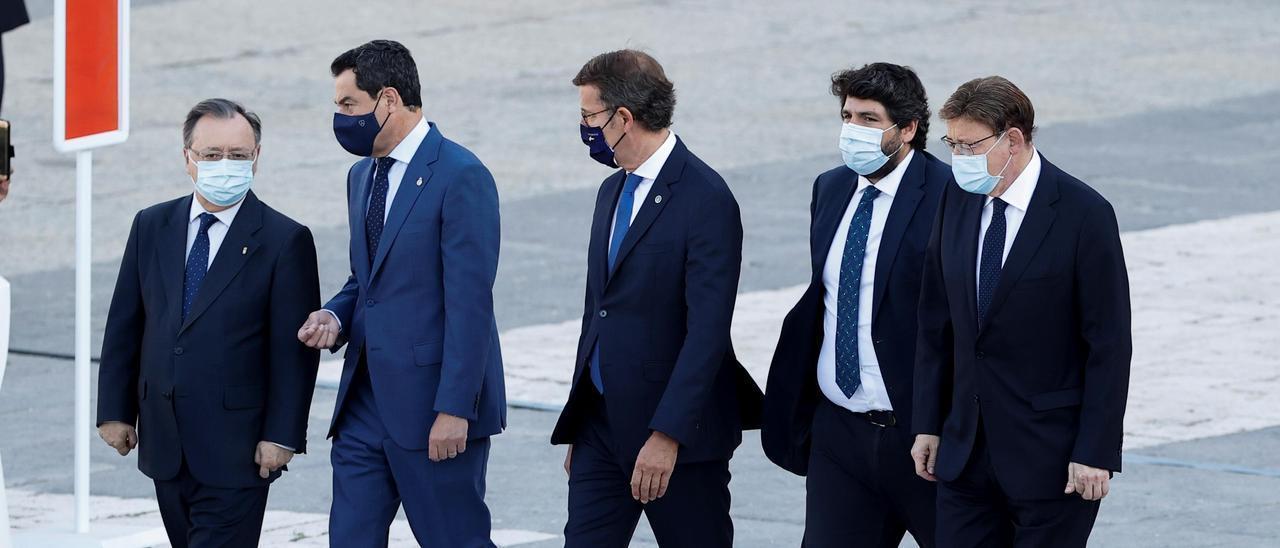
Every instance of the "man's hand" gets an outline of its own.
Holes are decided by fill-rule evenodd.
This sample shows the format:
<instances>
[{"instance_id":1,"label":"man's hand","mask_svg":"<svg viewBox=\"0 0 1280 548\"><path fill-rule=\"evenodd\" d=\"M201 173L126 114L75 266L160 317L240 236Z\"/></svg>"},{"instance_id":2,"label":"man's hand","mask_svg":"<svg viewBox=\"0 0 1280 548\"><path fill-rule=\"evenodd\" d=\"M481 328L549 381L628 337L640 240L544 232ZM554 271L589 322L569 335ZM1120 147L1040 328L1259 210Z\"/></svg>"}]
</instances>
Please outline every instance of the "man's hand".
<instances>
[{"instance_id":1,"label":"man's hand","mask_svg":"<svg viewBox=\"0 0 1280 548\"><path fill-rule=\"evenodd\" d=\"M1064 494L1079 494L1084 500L1097 501L1105 497L1109 492L1110 471L1072 462L1068 465L1068 479L1065 487Z\"/></svg>"},{"instance_id":2,"label":"man's hand","mask_svg":"<svg viewBox=\"0 0 1280 548\"><path fill-rule=\"evenodd\" d=\"M100 437L110 446L117 450L121 456L126 456L138 443L138 439L136 431L134 427L126 423L114 421L109 421L103 423L98 429ZM4 196L0 193L0 197Z\"/></svg>"},{"instance_id":3,"label":"man's hand","mask_svg":"<svg viewBox=\"0 0 1280 548\"><path fill-rule=\"evenodd\" d=\"M466 419L441 412L437 417L432 427L429 437L429 459L434 462L455 458L466 450L466 444L469 425Z\"/></svg>"},{"instance_id":4,"label":"man's hand","mask_svg":"<svg viewBox=\"0 0 1280 548\"><path fill-rule=\"evenodd\" d=\"M339 323L332 313L326 310L318 310L309 314L307 319L298 331L298 340L309 347L322 350L331 348L335 345L341 330Z\"/></svg>"},{"instance_id":5,"label":"man's hand","mask_svg":"<svg viewBox=\"0 0 1280 548\"><path fill-rule=\"evenodd\" d=\"M679 446L677 441L663 433L654 431L639 452L631 481L632 498L645 504L663 497L667 490L677 458Z\"/></svg>"},{"instance_id":6,"label":"man's hand","mask_svg":"<svg viewBox=\"0 0 1280 548\"><path fill-rule=\"evenodd\" d=\"M9 191L9 187L10 183L8 175L0 175L0 202L3 202L7 196Z\"/></svg>"},{"instance_id":7,"label":"man's hand","mask_svg":"<svg viewBox=\"0 0 1280 548\"><path fill-rule=\"evenodd\" d=\"M255 455L255 463L260 467L259 474L261 478L268 479L271 473L285 466L292 458L294 453L271 442L265 441L260 441L257 445Z\"/></svg>"},{"instance_id":8,"label":"man's hand","mask_svg":"<svg viewBox=\"0 0 1280 548\"><path fill-rule=\"evenodd\" d=\"M918 434L915 439L913 446L910 452L915 464L916 475L931 482L937 481L934 473L940 439L938 435Z\"/></svg>"},{"instance_id":9,"label":"man's hand","mask_svg":"<svg viewBox=\"0 0 1280 548\"><path fill-rule=\"evenodd\" d=\"M566 475L571 475L571 461L573 449L573 445L570 445L567 452L563 465Z\"/></svg>"}]
</instances>

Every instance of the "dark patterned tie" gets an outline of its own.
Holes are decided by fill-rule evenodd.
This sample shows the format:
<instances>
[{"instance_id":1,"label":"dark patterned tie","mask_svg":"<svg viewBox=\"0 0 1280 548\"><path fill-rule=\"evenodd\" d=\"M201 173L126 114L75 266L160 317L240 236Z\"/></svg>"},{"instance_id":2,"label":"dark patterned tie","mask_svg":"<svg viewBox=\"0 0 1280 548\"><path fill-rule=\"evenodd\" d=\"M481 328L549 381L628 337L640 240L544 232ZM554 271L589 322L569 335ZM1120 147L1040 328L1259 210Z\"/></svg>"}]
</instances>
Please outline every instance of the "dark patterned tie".
<instances>
[{"instance_id":1,"label":"dark patterned tie","mask_svg":"<svg viewBox=\"0 0 1280 548\"><path fill-rule=\"evenodd\" d=\"M977 298L979 331L984 327L995 289L998 283L1001 274L1006 236L1006 223L1005 212L1008 204L998 198L993 200L993 216L984 237L981 255L979 285Z\"/></svg>"},{"instance_id":2,"label":"dark patterned tie","mask_svg":"<svg viewBox=\"0 0 1280 548\"><path fill-rule=\"evenodd\" d=\"M200 227L187 259L184 280L184 290L182 310L182 319L186 320L189 310L197 295L201 284L208 271L210 254L210 241L207 230L219 219L210 213L202 213L198 218L200 222Z\"/></svg>"},{"instance_id":3,"label":"dark patterned tie","mask_svg":"<svg viewBox=\"0 0 1280 548\"><path fill-rule=\"evenodd\" d=\"M366 216L366 236L368 251L368 258L371 265L376 256L384 227L389 187L389 181L388 172L396 161L388 156L376 158L376 168L373 188Z\"/></svg>"},{"instance_id":4,"label":"dark patterned tie","mask_svg":"<svg viewBox=\"0 0 1280 548\"><path fill-rule=\"evenodd\" d=\"M615 264L617 255L628 231L634 206L635 193L639 185L643 181L642 177L632 173L627 176L624 185L615 214L615 220L612 237L608 251L608 265L610 274ZM603 381L600 371L600 359L599 342L597 342L592 358L590 373L592 381L600 395L604 393Z\"/></svg>"},{"instance_id":5,"label":"dark patterned tie","mask_svg":"<svg viewBox=\"0 0 1280 548\"><path fill-rule=\"evenodd\" d=\"M852 397L861 384L858 342L858 329L861 277L871 222L874 201L880 192L875 186L867 186L853 215L843 251L837 300L837 320L835 350L836 356L836 383L846 397Z\"/></svg>"}]
</instances>

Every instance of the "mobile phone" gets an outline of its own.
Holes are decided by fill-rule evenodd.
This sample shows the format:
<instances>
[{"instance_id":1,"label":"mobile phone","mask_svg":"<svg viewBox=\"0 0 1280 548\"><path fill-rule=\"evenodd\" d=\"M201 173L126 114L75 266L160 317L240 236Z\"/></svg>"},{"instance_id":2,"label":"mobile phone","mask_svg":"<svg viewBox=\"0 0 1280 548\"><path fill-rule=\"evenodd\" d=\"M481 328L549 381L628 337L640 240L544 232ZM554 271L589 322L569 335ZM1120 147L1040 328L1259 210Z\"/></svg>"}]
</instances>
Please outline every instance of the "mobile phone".
<instances>
[{"instance_id":1,"label":"mobile phone","mask_svg":"<svg viewBox=\"0 0 1280 548\"><path fill-rule=\"evenodd\" d=\"M0 175L7 176L11 174L11 160L14 155L14 150L10 143L10 123L6 120L0 119Z\"/></svg>"}]
</instances>

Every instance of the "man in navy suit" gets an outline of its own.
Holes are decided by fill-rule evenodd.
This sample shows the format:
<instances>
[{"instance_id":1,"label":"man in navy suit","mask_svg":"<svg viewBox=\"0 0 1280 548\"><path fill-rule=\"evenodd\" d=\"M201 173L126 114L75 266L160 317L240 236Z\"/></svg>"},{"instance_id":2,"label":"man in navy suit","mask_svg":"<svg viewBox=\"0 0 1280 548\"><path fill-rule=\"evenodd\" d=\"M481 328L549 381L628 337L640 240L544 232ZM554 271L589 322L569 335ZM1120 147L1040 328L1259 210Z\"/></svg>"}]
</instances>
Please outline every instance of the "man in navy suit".
<instances>
[{"instance_id":1,"label":"man in navy suit","mask_svg":"<svg viewBox=\"0 0 1280 548\"><path fill-rule=\"evenodd\" d=\"M320 300L315 248L310 230L264 204L250 190L260 150L261 125L257 116L225 98L198 103L187 116L183 131L185 168L195 183L195 194L143 209L134 219L107 318L98 383L98 422L100 437L124 456L137 446L139 470L154 480L160 511L171 544L176 547L257 546L270 485L294 454L305 452L307 422L320 354L297 342L292 332Z\"/></svg>"},{"instance_id":2,"label":"man in navy suit","mask_svg":"<svg viewBox=\"0 0 1280 548\"><path fill-rule=\"evenodd\" d=\"M566 547L606 548L627 546L643 511L661 547L728 547L732 545L728 462L745 428L757 427L761 393L735 357L729 337L741 262L742 229L739 207L724 180L697 157L669 129L675 103L674 88L657 61L643 52L624 50L598 55L585 64L573 81L580 91L582 121L579 129L593 159L619 170L604 181L597 196L589 248L584 314L571 393L552 436L552 443L570 445L564 466L569 475L569 518L565 529Z\"/></svg>"},{"instance_id":3,"label":"man in navy suit","mask_svg":"<svg viewBox=\"0 0 1280 548\"><path fill-rule=\"evenodd\" d=\"M347 177L351 275L343 288L320 310L313 312L296 335L313 348L347 348L332 424L333 501L330 522L330 544L336 547L387 546L389 527L401 505L421 546L452 548L490 547L490 514L485 502L485 476L491 437L505 429L506 407L502 363L492 297L499 252L499 206L496 185L487 168L468 150L444 137L440 128L424 119L418 72L409 50L395 41L375 40L341 54L331 65L336 94L335 137L346 150L363 158L354 164Z\"/></svg>"},{"instance_id":4,"label":"man in navy suit","mask_svg":"<svg viewBox=\"0 0 1280 548\"><path fill-rule=\"evenodd\" d=\"M897 547L908 529L920 546L934 545L934 486L916 476L908 456L912 441L910 426L920 277L925 249L940 196L951 178L950 167L925 151L929 113L924 85L910 68L887 63L876 63L834 74L830 91L841 100L842 130L839 145L846 164L821 174L814 183L810 243L813 270L808 289L786 318L771 369L766 396L762 442L768 456L785 469L807 477L805 547L848 547L854 538L863 546Z\"/></svg>"},{"instance_id":5,"label":"man in navy suit","mask_svg":"<svg viewBox=\"0 0 1280 548\"><path fill-rule=\"evenodd\" d=\"M942 108L956 184L945 191L925 259L917 356L913 455L918 475L938 483L938 546L1084 547L1113 472L1121 471L1122 429L1132 352L1130 303L1126 268L1114 209L1099 193L1044 159L1033 144L1034 110L1028 97L1008 80L997 76L974 79L960 86Z\"/></svg>"}]
</instances>

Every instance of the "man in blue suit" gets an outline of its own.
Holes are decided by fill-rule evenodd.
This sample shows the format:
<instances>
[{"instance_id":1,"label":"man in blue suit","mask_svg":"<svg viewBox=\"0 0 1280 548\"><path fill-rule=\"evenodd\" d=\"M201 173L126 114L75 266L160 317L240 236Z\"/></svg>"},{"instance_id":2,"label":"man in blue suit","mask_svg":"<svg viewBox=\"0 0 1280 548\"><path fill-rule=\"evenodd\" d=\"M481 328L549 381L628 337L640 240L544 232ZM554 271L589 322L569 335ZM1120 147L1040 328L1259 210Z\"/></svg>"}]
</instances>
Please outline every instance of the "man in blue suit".
<instances>
[{"instance_id":1,"label":"man in blue suit","mask_svg":"<svg viewBox=\"0 0 1280 548\"><path fill-rule=\"evenodd\" d=\"M918 475L938 483L938 545L948 547L1085 547L1111 474L1121 470L1122 429L1132 352L1130 303L1126 268L1114 209L1105 198L1043 157L1033 144L1034 110L1028 97L1008 80L994 75L962 84L942 107L956 184L945 191L925 258L916 369L913 455Z\"/></svg>"},{"instance_id":2,"label":"man in blue suit","mask_svg":"<svg viewBox=\"0 0 1280 548\"><path fill-rule=\"evenodd\" d=\"M466 548L490 546L490 514L484 500L489 438L505 429L506 408L502 364L492 298L499 253L499 205L495 182L486 167L468 150L444 137L440 129L423 118L418 72L410 52L400 43L378 39L341 54L332 64L338 112L333 116L336 139L348 152L365 157L352 167L347 179L351 274L344 288L300 327L297 336L315 349L348 346L331 429L334 481L329 543L336 547L387 546L389 526L402 503L417 542L427 547Z\"/></svg>"},{"instance_id":3,"label":"man in blue suit","mask_svg":"<svg viewBox=\"0 0 1280 548\"><path fill-rule=\"evenodd\" d=\"M305 452L307 422L320 354L296 341L292 331L319 303L319 279L311 231L261 202L251 190L260 150L261 123L255 114L226 99L209 99L191 108L183 128L185 164L196 191L191 195L145 208L134 218L108 314L99 370L97 419L101 438L124 456L137 447L139 469L154 481L160 513L172 547L257 546L270 486L295 454Z\"/></svg>"},{"instance_id":4,"label":"man in blue suit","mask_svg":"<svg viewBox=\"0 0 1280 548\"><path fill-rule=\"evenodd\" d=\"M846 164L821 174L814 183L810 241L812 272L809 288L786 318L770 372L761 441L769 458L785 469L807 477L805 547L812 548L851 546L897 547L907 530L921 547L933 546L935 488L914 474L909 454L918 301L924 252L940 196L951 178L950 167L925 151L929 113L924 85L910 68L887 63L876 63L838 73L832 79L831 92L841 100L842 132L838 143Z\"/></svg>"},{"instance_id":5,"label":"man in blue suit","mask_svg":"<svg viewBox=\"0 0 1280 548\"><path fill-rule=\"evenodd\" d=\"M570 396L552 435L552 443L571 445L564 465L569 475L569 518L565 529L566 547L606 548L627 546L642 512L646 514L661 547L732 547L728 462L745 428L757 427L761 393L735 357L729 337L741 262L742 229L739 207L724 180L687 148L669 129L675 102L674 88L657 61L643 52L624 50L598 55L585 64L573 81L580 91L583 140L595 160L619 170L604 181L598 194L591 231L583 322Z\"/></svg>"}]
</instances>

